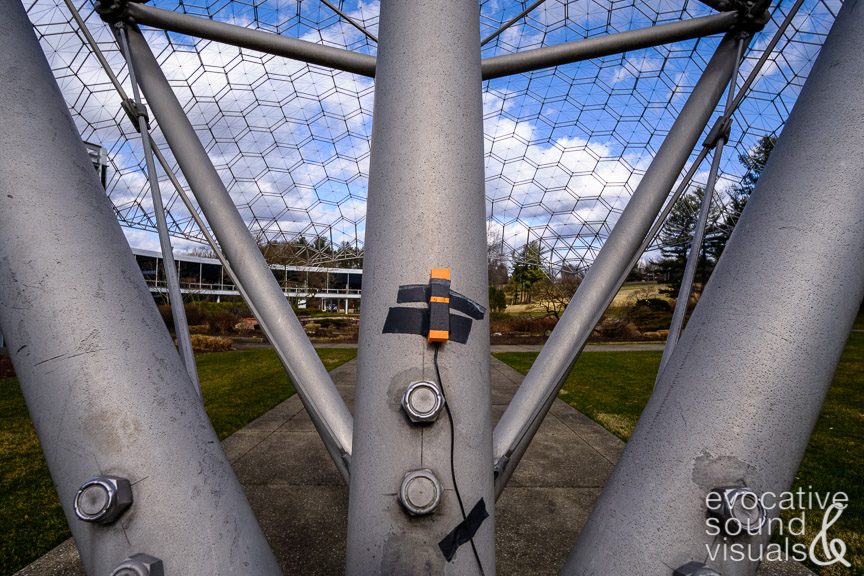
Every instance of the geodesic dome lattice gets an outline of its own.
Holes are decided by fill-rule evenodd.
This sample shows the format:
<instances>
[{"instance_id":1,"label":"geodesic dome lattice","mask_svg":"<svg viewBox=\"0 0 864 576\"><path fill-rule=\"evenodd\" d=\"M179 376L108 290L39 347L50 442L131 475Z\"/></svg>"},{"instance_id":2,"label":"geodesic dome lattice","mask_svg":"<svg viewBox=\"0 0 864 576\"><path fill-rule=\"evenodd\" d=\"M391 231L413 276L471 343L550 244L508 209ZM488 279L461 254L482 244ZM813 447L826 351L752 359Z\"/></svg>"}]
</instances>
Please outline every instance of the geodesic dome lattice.
<instances>
[{"instance_id":1,"label":"geodesic dome lattice","mask_svg":"<svg viewBox=\"0 0 864 576\"><path fill-rule=\"evenodd\" d=\"M551 269L566 264L581 268L593 261L720 39L713 36L483 82L488 227L507 255L530 241L539 241ZM363 247L374 81L360 76L173 33L145 28L145 35L250 229L260 241L285 242L322 237L328 245ZM62 0L37 0L26 7L83 139L106 147L110 161L107 189L121 223L128 229L153 230L155 226L139 137L120 108L120 99L86 43ZM806 0L736 114L731 140L721 165L717 202L724 205L724 190L738 183L744 170L738 159L764 135L779 133L841 4L836 0ZM709 14L714 11L695 0L650 0L642 2L548 0L483 47L484 58ZM317 0L213 1L156 0L155 6L374 55L376 43ZM127 69L109 29L92 10L91 0L73 0L129 93ZM201 235L167 178L160 176L172 235L186 240L201 241ZM786 0L772 7L773 19L753 40L736 82L741 83L794 3ZM528 6L528 2L481 1L481 37L485 37ZM377 34L379 2L339 1L337 6L373 34ZM173 166L177 167L156 124L152 135ZM129 232L130 242L156 243L152 238ZM707 161L694 178L694 185L705 184Z\"/></svg>"}]
</instances>

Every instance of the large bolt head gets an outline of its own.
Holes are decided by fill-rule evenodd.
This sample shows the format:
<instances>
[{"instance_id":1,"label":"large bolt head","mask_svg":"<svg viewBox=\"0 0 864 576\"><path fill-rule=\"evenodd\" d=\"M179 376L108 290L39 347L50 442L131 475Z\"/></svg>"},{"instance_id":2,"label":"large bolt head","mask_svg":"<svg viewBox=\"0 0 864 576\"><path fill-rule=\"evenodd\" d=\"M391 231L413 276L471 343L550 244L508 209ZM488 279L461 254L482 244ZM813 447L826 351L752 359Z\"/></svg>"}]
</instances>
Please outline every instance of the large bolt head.
<instances>
[{"instance_id":1,"label":"large bolt head","mask_svg":"<svg viewBox=\"0 0 864 576\"><path fill-rule=\"evenodd\" d=\"M757 494L749 488L740 486L715 487L709 496L709 502L708 515L719 519L720 528L730 536L736 536L740 534L759 535L767 520L767 514Z\"/></svg>"},{"instance_id":2,"label":"large bolt head","mask_svg":"<svg viewBox=\"0 0 864 576\"><path fill-rule=\"evenodd\" d=\"M697 561L691 561L673 571L673 576L721 576L721 574L715 570Z\"/></svg>"},{"instance_id":3,"label":"large bolt head","mask_svg":"<svg viewBox=\"0 0 864 576\"><path fill-rule=\"evenodd\" d=\"M418 381L410 384L403 395L401 406L413 423L426 423L436 421L445 403L444 397L438 384L430 381Z\"/></svg>"},{"instance_id":4,"label":"large bolt head","mask_svg":"<svg viewBox=\"0 0 864 576\"><path fill-rule=\"evenodd\" d=\"M74 511L77 517L83 521L104 524L109 524L118 519L133 502L131 484L127 479L113 476L100 476L86 482L79 488L74 501Z\"/></svg>"},{"instance_id":5,"label":"large bolt head","mask_svg":"<svg viewBox=\"0 0 864 576\"><path fill-rule=\"evenodd\" d=\"M164 568L161 560L146 554L135 554L126 559L113 570L110 576L164 576Z\"/></svg>"},{"instance_id":6,"label":"large bolt head","mask_svg":"<svg viewBox=\"0 0 864 576\"><path fill-rule=\"evenodd\" d=\"M407 472L403 478L399 493L399 500L406 512L413 516L418 516L430 514L436 509L440 502L442 490L440 482L432 471L426 468Z\"/></svg>"}]
</instances>

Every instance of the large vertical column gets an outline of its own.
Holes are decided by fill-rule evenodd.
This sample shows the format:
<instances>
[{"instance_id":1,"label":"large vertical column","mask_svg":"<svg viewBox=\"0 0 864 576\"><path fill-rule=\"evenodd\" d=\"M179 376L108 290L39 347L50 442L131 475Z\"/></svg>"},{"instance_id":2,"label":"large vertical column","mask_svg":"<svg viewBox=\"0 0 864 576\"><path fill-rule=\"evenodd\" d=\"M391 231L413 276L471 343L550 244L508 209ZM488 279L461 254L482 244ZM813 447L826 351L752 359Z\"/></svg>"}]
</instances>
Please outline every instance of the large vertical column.
<instances>
[{"instance_id":1,"label":"large vertical column","mask_svg":"<svg viewBox=\"0 0 864 576\"><path fill-rule=\"evenodd\" d=\"M23 8L18 0L4 0L0 31L0 111L3 133L0 155L0 323L63 508L88 574L106 575L130 554L143 553L162 559L168 574L243 574L252 576L278 574L278 566L246 501L154 303L83 146ZM115 523L105 526L79 521L72 508L79 485L100 474L123 477L131 481L134 503Z\"/></svg>"},{"instance_id":2,"label":"large vertical column","mask_svg":"<svg viewBox=\"0 0 864 576\"><path fill-rule=\"evenodd\" d=\"M444 412L436 422L422 426L412 425L400 407L401 396L411 381L437 380L433 348L422 335L382 334L389 308L396 306L399 285L428 283L432 267L451 268L452 289L485 305L488 298L485 247L485 208L478 8L476 3L453 0L414 2L387 0L382 2L367 216L356 410L350 498L347 570L349 574L480 574L469 542L458 550L451 564L446 562L437 543L463 520L451 477L451 463L466 512L483 498L491 516L482 523L474 540L485 574L494 574L494 525L488 358L488 318L473 323L467 344L451 341L441 344L438 359L442 384L452 416L455 433L452 457L449 418ZM443 500L432 515L410 518L396 501L404 473L421 468L429 468L444 486Z\"/></svg>"},{"instance_id":3,"label":"large vertical column","mask_svg":"<svg viewBox=\"0 0 864 576\"><path fill-rule=\"evenodd\" d=\"M864 206L864 57L859 33L864 25L864 4L848 1L843 7L752 196L626 448L563 571L572 575L593 573L665 575L690 560L706 561L707 547L725 543L707 534L705 496L713 487L745 484L757 493L787 491L796 472L864 292L864 228L861 223ZM756 562L726 560L707 563L725 576L753 575ZM751 546L767 543L764 535L726 541Z\"/></svg>"}]
</instances>

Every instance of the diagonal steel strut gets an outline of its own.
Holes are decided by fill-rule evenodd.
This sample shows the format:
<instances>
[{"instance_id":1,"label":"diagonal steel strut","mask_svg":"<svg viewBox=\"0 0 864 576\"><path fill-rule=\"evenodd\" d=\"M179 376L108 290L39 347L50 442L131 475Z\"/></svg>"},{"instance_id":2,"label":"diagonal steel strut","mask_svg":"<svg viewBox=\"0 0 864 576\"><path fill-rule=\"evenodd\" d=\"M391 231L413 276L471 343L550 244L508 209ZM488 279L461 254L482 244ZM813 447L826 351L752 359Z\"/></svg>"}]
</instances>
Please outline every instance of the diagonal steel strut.
<instances>
[{"instance_id":1,"label":"diagonal steel strut","mask_svg":"<svg viewBox=\"0 0 864 576\"><path fill-rule=\"evenodd\" d=\"M636 254L668 194L722 95L732 75L738 50L738 34L729 33L720 44L607 240L543 349L494 430L494 453L496 460L496 494L500 493L528 446L591 332L613 297L617 284L629 270L628 265Z\"/></svg>"},{"instance_id":2,"label":"diagonal steel strut","mask_svg":"<svg viewBox=\"0 0 864 576\"><path fill-rule=\"evenodd\" d=\"M272 343L296 387L299 395L333 459L346 481L352 447L353 419L266 262L184 112L139 29L133 25L128 25L128 36L130 50L140 85L174 155L233 270L241 280L248 295L267 325Z\"/></svg>"},{"instance_id":3,"label":"diagonal steel strut","mask_svg":"<svg viewBox=\"0 0 864 576\"><path fill-rule=\"evenodd\" d=\"M7 338L10 354L66 518L78 546L84 567L90 575L109 575L128 556L143 552L159 558L176 574L236 574L240 576L275 576L281 573L167 331L76 130L75 125L20 1L2 0L0 39L0 106L4 118L0 154L0 330ZM84 482L99 476L122 477L130 482L134 502L116 522L100 525L80 520L73 509L77 491Z\"/></svg>"}]
</instances>

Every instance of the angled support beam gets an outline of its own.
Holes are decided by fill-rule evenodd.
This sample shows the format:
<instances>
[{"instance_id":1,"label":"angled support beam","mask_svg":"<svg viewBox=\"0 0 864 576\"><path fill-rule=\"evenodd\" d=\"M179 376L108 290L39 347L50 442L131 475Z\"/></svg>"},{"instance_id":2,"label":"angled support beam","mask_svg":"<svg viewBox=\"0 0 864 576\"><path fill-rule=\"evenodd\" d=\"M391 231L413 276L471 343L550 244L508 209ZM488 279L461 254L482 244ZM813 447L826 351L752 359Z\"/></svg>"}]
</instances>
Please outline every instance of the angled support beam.
<instances>
[{"instance_id":1,"label":"angled support beam","mask_svg":"<svg viewBox=\"0 0 864 576\"><path fill-rule=\"evenodd\" d=\"M146 166L146 174L148 179L159 241L162 254L170 307L178 346L178 350L197 393L201 396L200 385L180 284L178 268L173 256L173 249L169 234L166 215L152 151L152 141L149 131L149 123L145 109L141 100L134 69L130 65L128 68L134 96L134 100L123 101L128 104L127 110L135 116L136 127L141 137ZM129 58L124 28L116 29L124 57Z\"/></svg>"},{"instance_id":2,"label":"angled support beam","mask_svg":"<svg viewBox=\"0 0 864 576\"><path fill-rule=\"evenodd\" d=\"M611 574L665 574L691 560L705 561L718 545L718 562L707 561L710 567L726 576L750 576L756 572L759 547L769 544L769 532L726 540L706 534L706 495L713 487L745 484L758 495L790 489L864 293L864 227L860 226L864 207L864 52L860 48L860 31L864 25L864 4L852 2L843 5L753 193L652 396L562 572L571 575L595 572L598 565ZM743 560L723 559L723 545L739 544ZM812 510L821 519L825 510Z\"/></svg>"},{"instance_id":3,"label":"angled support beam","mask_svg":"<svg viewBox=\"0 0 864 576\"><path fill-rule=\"evenodd\" d=\"M210 247L246 303L253 315L258 319L266 335L268 331L254 305L249 299L246 292L217 243L210 233L206 224L189 198L185 190L165 157L153 139L148 138L153 154L167 176ZM128 102L130 99L106 59L83 19L71 0L63 0L89 46L123 102ZM0 335L0 347L2 347L2 335Z\"/></svg>"},{"instance_id":4,"label":"angled support beam","mask_svg":"<svg viewBox=\"0 0 864 576\"><path fill-rule=\"evenodd\" d=\"M495 429L493 443L496 462L496 493L500 494L550 407L591 332L617 291L618 283L630 271L628 267L645 239L646 235L718 103L732 75L738 50L738 33L727 35L720 44L622 214L553 332Z\"/></svg>"},{"instance_id":5,"label":"angled support beam","mask_svg":"<svg viewBox=\"0 0 864 576\"><path fill-rule=\"evenodd\" d=\"M703 144L703 149L713 148L713 157L707 182L705 186L686 261L685 269L682 277L670 326L658 371L658 379L679 340L687 310L699 261L701 255L713 199L716 182L719 176L720 164L725 143L728 139L732 124L731 119L739 64L743 56L745 41L739 40L738 52L735 62L735 68L730 82L724 114L712 128Z\"/></svg>"},{"instance_id":6,"label":"angled support beam","mask_svg":"<svg viewBox=\"0 0 864 576\"><path fill-rule=\"evenodd\" d=\"M372 34L364 27L349 16L337 6L327 0L320 0L320 2L329 8L344 20L362 33L371 40L377 43L378 41L377 37Z\"/></svg>"},{"instance_id":7,"label":"angled support beam","mask_svg":"<svg viewBox=\"0 0 864 576\"><path fill-rule=\"evenodd\" d=\"M590 59L624 52L727 32L739 21L739 14L733 11L693 19L591 38L563 44L488 58L482 61L482 77L486 80Z\"/></svg>"},{"instance_id":8,"label":"angled support beam","mask_svg":"<svg viewBox=\"0 0 864 576\"><path fill-rule=\"evenodd\" d=\"M240 279L248 297L260 314L269 337L285 367L335 463L347 481L352 442L353 419L288 302L202 145L139 29L132 24L128 28L129 47L139 83L166 139L186 179L234 272Z\"/></svg>"},{"instance_id":9,"label":"angled support beam","mask_svg":"<svg viewBox=\"0 0 864 576\"><path fill-rule=\"evenodd\" d=\"M205 413L150 294L86 152L21 2L3 0L0 30L0 107L3 111L3 137L0 148L0 329L8 339L9 351L64 512L88 574L110 574L128 556L141 552L157 557L175 574L225 574L277 576L281 572ZM113 524L100 525L78 520L72 505L82 483L104 474L129 479L134 500L130 509Z\"/></svg>"},{"instance_id":10,"label":"angled support beam","mask_svg":"<svg viewBox=\"0 0 864 576\"><path fill-rule=\"evenodd\" d=\"M491 34L482 40L480 45L483 46L490 42L512 26L539 6L545 2L545 0L537 0L527 7L521 12L510 20L501 26Z\"/></svg>"},{"instance_id":11,"label":"angled support beam","mask_svg":"<svg viewBox=\"0 0 864 576\"><path fill-rule=\"evenodd\" d=\"M115 16L124 19L130 18L136 23L207 39L262 52L371 77L375 77L375 57L305 41L281 36L277 34L237 26L157 8L140 3L127 2L123 13Z\"/></svg>"},{"instance_id":12,"label":"angled support beam","mask_svg":"<svg viewBox=\"0 0 864 576\"><path fill-rule=\"evenodd\" d=\"M704 190L697 217L681 283L677 297L669 330L658 371L658 380L679 339L688 307L697 268L702 249L712 203L715 184L722 156L723 144L721 140L714 149L708 182Z\"/></svg>"}]
</instances>

